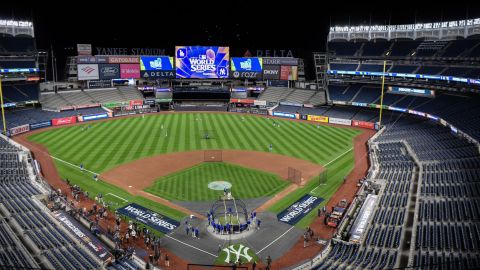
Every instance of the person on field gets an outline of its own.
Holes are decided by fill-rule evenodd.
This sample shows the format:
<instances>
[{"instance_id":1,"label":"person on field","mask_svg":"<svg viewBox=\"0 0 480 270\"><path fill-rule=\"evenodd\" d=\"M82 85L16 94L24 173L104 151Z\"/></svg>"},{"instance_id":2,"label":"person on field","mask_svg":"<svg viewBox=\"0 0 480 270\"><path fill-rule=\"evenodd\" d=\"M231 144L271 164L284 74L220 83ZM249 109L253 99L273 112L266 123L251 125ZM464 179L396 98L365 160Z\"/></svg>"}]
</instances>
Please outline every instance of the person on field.
<instances>
[{"instance_id":1,"label":"person on field","mask_svg":"<svg viewBox=\"0 0 480 270\"><path fill-rule=\"evenodd\" d=\"M271 142L269 145L269 152L272 152L273 148L273 146Z\"/></svg>"},{"instance_id":2,"label":"person on field","mask_svg":"<svg viewBox=\"0 0 480 270\"><path fill-rule=\"evenodd\" d=\"M84 169L84 166L82 162L79 166L80 169L83 173Z\"/></svg>"},{"instance_id":3,"label":"person on field","mask_svg":"<svg viewBox=\"0 0 480 270\"><path fill-rule=\"evenodd\" d=\"M170 266L169 257L167 253L165 255L165 266L168 267Z\"/></svg>"}]
</instances>

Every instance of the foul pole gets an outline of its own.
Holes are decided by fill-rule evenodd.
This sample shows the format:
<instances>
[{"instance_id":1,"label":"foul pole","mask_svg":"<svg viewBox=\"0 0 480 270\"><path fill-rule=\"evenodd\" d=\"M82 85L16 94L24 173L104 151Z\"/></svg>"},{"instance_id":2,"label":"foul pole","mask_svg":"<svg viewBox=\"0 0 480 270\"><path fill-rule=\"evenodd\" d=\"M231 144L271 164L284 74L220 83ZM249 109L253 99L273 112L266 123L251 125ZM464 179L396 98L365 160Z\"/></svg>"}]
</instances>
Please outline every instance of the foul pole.
<instances>
[{"instance_id":1,"label":"foul pole","mask_svg":"<svg viewBox=\"0 0 480 270\"><path fill-rule=\"evenodd\" d=\"M3 99L2 82L2 77L0 74L0 103L2 116L3 124L3 131L4 135L7 135L6 122L5 118L4 105Z\"/></svg>"},{"instance_id":2,"label":"foul pole","mask_svg":"<svg viewBox=\"0 0 480 270\"><path fill-rule=\"evenodd\" d=\"M381 94L380 107L379 122L379 126L381 126L382 120L383 103L384 91L385 76L386 68L386 60L384 60L383 67L382 81Z\"/></svg>"}]
</instances>

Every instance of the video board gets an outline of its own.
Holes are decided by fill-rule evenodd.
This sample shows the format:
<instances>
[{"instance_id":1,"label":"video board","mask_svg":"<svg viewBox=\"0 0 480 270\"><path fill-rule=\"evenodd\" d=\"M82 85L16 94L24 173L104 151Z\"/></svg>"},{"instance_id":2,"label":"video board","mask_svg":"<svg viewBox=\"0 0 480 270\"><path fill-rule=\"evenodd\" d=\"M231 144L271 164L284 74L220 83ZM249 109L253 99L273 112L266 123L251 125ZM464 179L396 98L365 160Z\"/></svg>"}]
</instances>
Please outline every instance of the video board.
<instances>
[{"instance_id":1,"label":"video board","mask_svg":"<svg viewBox=\"0 0 480 270\"><path fill-rule=\"evenodd\" d=\"M202 78L209 79L228 78L229 74L229 65L230 61L229 54L229 47L203 46L176 46L175 50L176 76L178 78Z\"/></svg>"}]
</instances>

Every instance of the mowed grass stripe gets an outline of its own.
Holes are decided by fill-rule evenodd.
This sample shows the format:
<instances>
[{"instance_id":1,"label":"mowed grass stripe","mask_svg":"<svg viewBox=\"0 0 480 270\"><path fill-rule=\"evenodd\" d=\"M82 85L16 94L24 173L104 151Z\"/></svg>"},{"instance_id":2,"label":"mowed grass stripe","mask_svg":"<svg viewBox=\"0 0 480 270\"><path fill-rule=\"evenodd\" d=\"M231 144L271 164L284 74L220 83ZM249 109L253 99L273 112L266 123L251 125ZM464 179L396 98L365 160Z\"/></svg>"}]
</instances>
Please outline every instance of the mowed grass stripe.
<instances>
[{"instance_id":1,"label":"mowed grass stripe","mask_svg":"<svg viewBox=\"0 0 480 270\"><path fill-rule=\"evenodd\" d=\"M294 122L292 122L287 121L286 125L282 125L278 128L281 129L286 133L287 138L291 138L292 143L291 146L296 148L293 150L297 151L299 156L304 157L303 159L314 161L315 157L311 150L312 149L303 148L298 144L302 143L306 142L311 145L311 143L309 143L311 138L303 136L305 135L298 131L298 129L291 128L287 125L290 124ZM319 153L322 155L323 151ZM323 146L322 149L326 146Z\"/></svg>"},{"instance_id":2,"label":"mowed grass stripe","mask_svg":"<svg viewBox=\"0 0 480 270\"><path fill-rule=\"evenodd\" d=\"M326 159L326 156L331 155L335 151L333 146L335 145L334 140L330 139L330 136L324 132L320 131L316 126L312 125L302 125L298 127L298 131L302 137L304 139L310 144L315 147L322 148L322 159ZM294 128L293 127L290 122L290 128Z\"/></svg>"},{"instance_id":3,"label":"mowed grass stripe","mask_svg":"<svg viewBox=\"0 0 480 270\"><path fill-rule=\"evenodd\" d=\"M93 166L94 171L99 171L106 166L107 166L113 155L115 155L123 145L118 145L118 137L121 133L123 129L127 126L129 122L125 121L124 123L115 123L114 126L111 126L113 132L108 132L108 129L104 130L104 134L96 143L92 145L95 149L94 151L91 147L85 148L85 155L92 151L94 152L92 156L97 158L97 160Z\"/></svg>"},{"instance_id":4,"label":"mowed grass stripe","mask_svg":"<svg viewBox=\"0 0 480 270\"><path fill-rule=\"evenodd\" d=\"M233 195L238 198L255 198L270 195L272 187L285 187L288 183L280 179L275 175L245 168L235 165L224 163L213 163L204 163L193 167L186 170L163 177L158 180L150 187L146 189L150 193L170 199L184 200L189 201L201 201L216 200L224 191L216 191L208 189L208 183L213 181L224 180L231 182ZM196 177L193 182L192 177Z\"/></svg>"},{"instance_id":5,"label":"mowed grass stripe","mask_svg":"<svg viewBox=\"0 0 480 270\"><path fill-rule=\"evenodd\" d=\"M115 164L122 164L128 161L127 156L130 151L132 151L132 148L135 142L138 138L138 135L142 133L142 131L140 128L136 128L138 125L137 120L140 118L127 118L130 119L129 123L126 128L129 132L124 133L119 139L123 142L123 148L120 149L112 155L110 160L105 167L111 167Z\"/></svg>"},{"instance_id":6,"label":"mowed grass stripe","mask_svg":"<svg viewBox=\"0 0 480 270\"><path fill-rule=\"evenodd\" d=\"M93 170L97 170L103 167L105 160L111 156L119 147L111 142L116 141L116 137L121 131L124 127L128 125L129 121L113 121L119 123L112 123L105 129L101 128L101 126L97 126L95 129L104 131L95 138L91 144L85 145L78 150L77 162L91 161L91 159L96 157L95 164L88 164L88 168L90 168Z\"/></svg>"}]
</instances>

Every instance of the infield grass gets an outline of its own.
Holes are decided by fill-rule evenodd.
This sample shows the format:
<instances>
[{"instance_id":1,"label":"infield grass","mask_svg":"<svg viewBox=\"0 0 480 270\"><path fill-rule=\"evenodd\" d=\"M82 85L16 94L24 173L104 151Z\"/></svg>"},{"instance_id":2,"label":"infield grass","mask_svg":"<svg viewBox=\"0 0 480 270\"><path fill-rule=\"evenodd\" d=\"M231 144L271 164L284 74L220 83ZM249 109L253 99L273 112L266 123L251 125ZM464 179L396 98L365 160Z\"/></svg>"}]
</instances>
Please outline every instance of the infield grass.
<instances>
[{"instance_id":1,"label":"infield grass","mask_svg":"<svg viewBox=\"0 0 480 270\"><path fill-rule=\"evenodd\" d=\"M231 192L234 197L240 199L267 197L273 195L287 186L289 182L282 180L276 175L235 165L222 162L207 162L192 167L163 177L155 181L153 185L145 190L157 196L171 200L192 201L214 201L223 195L223 190L218 191L208 188L208 184L215 181L226 181L232 184Z\"/></svg>"}]
</instances>

